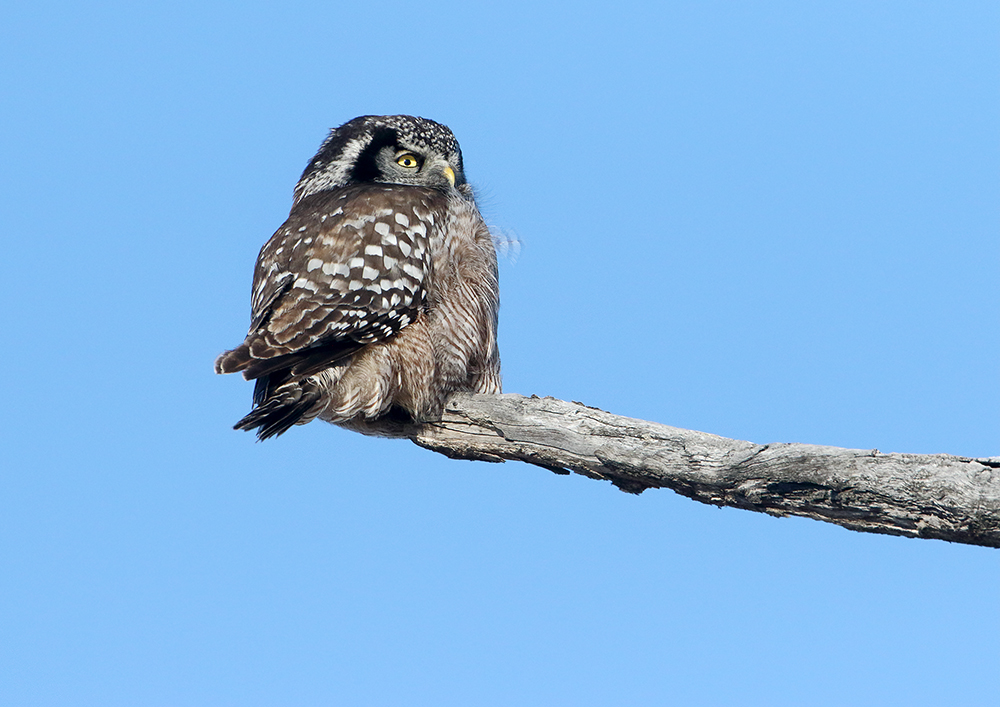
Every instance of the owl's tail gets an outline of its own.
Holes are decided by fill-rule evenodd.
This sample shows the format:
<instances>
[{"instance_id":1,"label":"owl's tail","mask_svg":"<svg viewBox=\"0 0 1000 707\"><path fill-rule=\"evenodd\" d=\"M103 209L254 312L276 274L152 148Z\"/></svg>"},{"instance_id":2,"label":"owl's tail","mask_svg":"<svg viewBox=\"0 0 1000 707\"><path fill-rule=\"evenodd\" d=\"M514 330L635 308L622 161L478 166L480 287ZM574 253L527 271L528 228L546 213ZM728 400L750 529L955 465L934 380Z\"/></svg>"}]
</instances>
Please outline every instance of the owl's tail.
<instances>
[{"instance_id":1,"label":"owl's tail","mask_svg":"<svg viewBox=\"0 0 1000 707\"><path fill-rule=\"evenodd\" d=\"M282 434L296 424L303 424L315 418L319 411L321 394L317 385L308 378L289 381L275 385L270 375L257 378L254 393L255 408L234 425L234 429L250 431L256 429L260 441Z\"/></svg>"},{"instance_id":2,"label":"owl's tail","mask_svg":"<svg viewBox=\"0 0 1000 707\"><path fill-rule=\"evenodd\" d=\"M338 340L290 353L283 354L259 344L261 340L251 334L240 346L219 356L215 363L215 372L223 374L242 371L244 378L256 381L253 398L255 408L237 423L233 428L248 431L256 429L259 440L282 434L295 424L306 424L320 413L321 392L316 382L308 378L330 368L362 349L362 344L351 340L342 341Z\"/></svg>"}]
</instances>

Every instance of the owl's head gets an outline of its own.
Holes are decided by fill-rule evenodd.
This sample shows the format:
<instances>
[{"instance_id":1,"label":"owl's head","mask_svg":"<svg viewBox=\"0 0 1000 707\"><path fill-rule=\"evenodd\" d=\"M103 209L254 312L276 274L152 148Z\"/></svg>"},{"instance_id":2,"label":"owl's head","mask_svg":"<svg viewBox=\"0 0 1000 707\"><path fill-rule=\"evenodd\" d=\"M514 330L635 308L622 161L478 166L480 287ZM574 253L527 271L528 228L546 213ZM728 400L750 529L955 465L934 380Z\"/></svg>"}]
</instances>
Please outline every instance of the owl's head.
<instances>
[{"instance_id":1,"label":"owl's head","mask_svg":"<svg viewBox=\"0 0 1000 707\"><path fill-rule=\"evenodd\" d=\"M427 119L405 115L389 116L360 116L332 130L304 171L295 189L295 203L309 195L322 191L360 183L385 183L413 185L456 190L467 196L472 195L465 181L460 147L451 130L445 126Z\"/></svg>"}]
</instances>

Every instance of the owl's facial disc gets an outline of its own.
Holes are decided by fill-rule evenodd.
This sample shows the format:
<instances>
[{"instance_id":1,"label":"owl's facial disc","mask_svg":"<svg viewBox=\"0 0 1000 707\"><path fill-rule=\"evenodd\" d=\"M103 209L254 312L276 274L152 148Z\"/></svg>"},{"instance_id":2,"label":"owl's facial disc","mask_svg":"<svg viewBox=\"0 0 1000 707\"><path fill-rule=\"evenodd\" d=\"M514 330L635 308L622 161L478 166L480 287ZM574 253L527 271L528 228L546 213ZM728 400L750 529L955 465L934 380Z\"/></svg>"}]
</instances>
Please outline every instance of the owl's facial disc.
<instances>
[{"instance_id":1,"label":"owl's facial disc","mask_svg":"<svg viewBox=\"0 0 1000 707\"><path fill-rule=\"evenodd\" d=\"M432 159L430 163L425 166L425 160L420 156L410 151L406 150L396 154L395 163L405 170L414 174L422 170L428 175L432 175L438 171L448 182L450 186L455 186L456 178L455 171L447 161L438 158Z\"/></svg>"},{"instance_id":2,"label":"owl's facial disc","mask_svg":"<svg viewBox=\"0 0 1000 707\"><path fill-rule=\"evenodd\" d=\"M375 159L378 176L376 180L390 183L409 184L442 188L448 189L454 187L456 182L456 174L454 168L443 158L425 152L417 148L409 148L398 145L386 145L379 150Z\"/></svg>"}]
</instances>

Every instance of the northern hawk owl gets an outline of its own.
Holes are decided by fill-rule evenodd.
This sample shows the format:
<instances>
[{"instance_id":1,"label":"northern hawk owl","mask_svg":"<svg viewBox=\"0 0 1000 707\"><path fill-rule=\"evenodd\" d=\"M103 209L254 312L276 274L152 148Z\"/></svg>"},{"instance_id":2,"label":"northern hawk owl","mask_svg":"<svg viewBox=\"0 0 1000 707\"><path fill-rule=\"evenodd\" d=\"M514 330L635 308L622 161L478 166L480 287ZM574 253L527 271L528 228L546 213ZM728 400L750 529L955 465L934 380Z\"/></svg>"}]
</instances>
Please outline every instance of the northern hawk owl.
<instances>
[{"instance_id":1,"label":"northern hawk owl","mask_svg":"<svg viewBox=\"0 0 1000 707\"><path fill-rule=\"evenodd\" d=\"M491 237L465 177L459 144L448 127L424 118L401 116L362 116L332 130L298 180L289 217L259 252L253 279L250 330L244 342L216 359L217 373L242 372L246 380L256 380L252 411L236 424L235 429L255 430L262 440L317 418L345 426L398 413L417 421L438 418L448 395L458 390L497 394L501 389L497 328L499 297L496 255Z\"/></svg>"}]
</instances>

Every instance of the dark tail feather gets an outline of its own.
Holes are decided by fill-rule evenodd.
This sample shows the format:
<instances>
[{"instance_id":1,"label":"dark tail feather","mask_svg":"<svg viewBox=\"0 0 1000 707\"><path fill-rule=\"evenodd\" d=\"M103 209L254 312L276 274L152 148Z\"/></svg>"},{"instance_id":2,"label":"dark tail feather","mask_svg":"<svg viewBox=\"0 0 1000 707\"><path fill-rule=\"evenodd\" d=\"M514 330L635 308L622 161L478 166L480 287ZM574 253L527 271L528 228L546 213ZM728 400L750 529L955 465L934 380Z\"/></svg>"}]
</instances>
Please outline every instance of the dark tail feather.
<instances>
[{"instance_id":1,"label":"dark tail feather","mask_svg":"<svg viewBox=\"0 0 1000 707\"><path fill-rule=\"evenodd\" d=\"M259 440L282 434L299 421L306 422L316 416L314 409L321 397L318 387L308 377L327 369L357 352L363 344L349 340L336 342L287 354L261 357L263 350L254 351L254 344L260 340L249 338L240 346L219 356L215 364L216 373L243 372L244 379L256 380L253 398L255 408L237 423L233 428L248 431L256 429Z\"/></svg>"},{"instance_id":2,"label":"dark tail feather","mask_svg":"<svg viewBox=\"0 0 1000 707\"><path fill-rule=\"evenodd\" d=\"M257 438L261 441L282 434L308 414L320 398L320 393L316 386L307 380L292 381L272 388L268 377L258 378L254 393L255 409L234 425L234 429L250 431L257 428Z\"/></svg>"}]
</instances>

